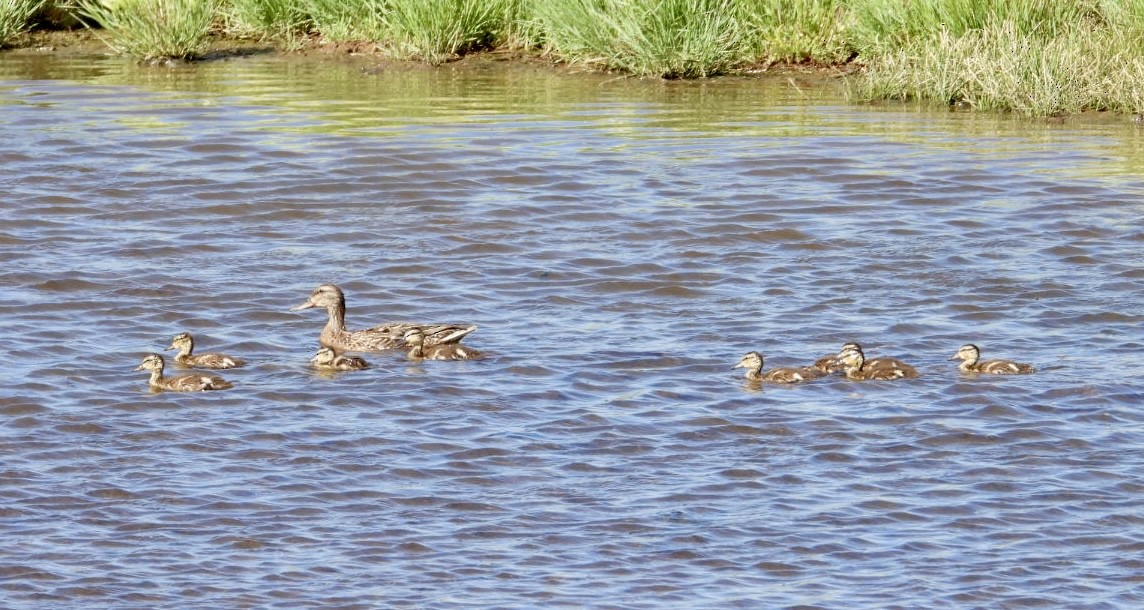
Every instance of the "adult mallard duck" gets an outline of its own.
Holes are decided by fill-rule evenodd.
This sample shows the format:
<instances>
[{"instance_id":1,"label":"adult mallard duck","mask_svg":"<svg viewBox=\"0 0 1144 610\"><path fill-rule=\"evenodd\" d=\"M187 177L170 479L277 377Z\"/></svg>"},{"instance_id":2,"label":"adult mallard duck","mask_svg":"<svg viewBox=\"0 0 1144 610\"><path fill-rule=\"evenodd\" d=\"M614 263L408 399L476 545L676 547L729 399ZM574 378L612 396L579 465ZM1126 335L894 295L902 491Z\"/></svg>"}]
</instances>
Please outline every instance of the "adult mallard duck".
<instances>
[{"instance_id":1,"label":"adult mallard duck","mask_svg":"<svg viewBox=\"0 0 1144 610\"><path fill-rule=\"evenodd\" d=\"M425 333L419 328L412 328L405 331L404 338L407 348L408 346L407 357L412 360L475 360L483 358L483 353L458 343L451 343L431 345L425 345Z\"/></svg>"},{"instance_id":2,"label":"adult mallard duck","mask_svg":"<svg viewBox=\"0 0 1144 610\"><path fill-rule=\"evenodd\" d=\"M147 370L151 372L149 386L154 390L164 390L184 392L193 391L221 390L233 387L231 383L217 376L197 374L184 375L167 378L163 374L165 364L162 356L158 354L148 354L134 370Z\"/></svg>"},{"instance_id":3,"label":"adult mallard duck","mask_svg":"<svg viewBox=\"0 0 1144 610\"><path fill-rule=\"evenodd\" d=\"M1036 370L1032 365L1004 360L996 360L980 361L980 349L974 344L965 344L952 356L948 360L962 360L958 368L964 372L995 374L1025 374L1032 373Z\"/></svg>"},{"instance_id":4,"label":"adult mallard duck","mask_svg":"<svg viewBox=\"0 0 1144 610\"><path fill-rule=\"evenodd\" d=\"M335 349L328 347L320 347L310 361L315 368L323 370L340 371L360 370L368 368L369 364L363 358L338 354Z\"/></svg>"},{"instance_id":5,"label":"adult mallard duck","mask_svg":"<svg viewBox=\"0 0 1144 610\"><path fill-rule=\"evenodd\" d=\"M328 320L319 337L321 345L344 351L379 351L405 347L405 331L415 328L423 332L425 346L457 343L464 337L477 329L476 325L428 324L394 322L362 330L348 331L345 325L345 297L341 289L334 284L323 284L314 289L307 301L290 309L294 311L316 307L324 307L328 314Z\"/></svg>"},{"instance_id":6,"label":"adult mallard duck","mask_svg":"<svg viewBox=\"0 0 1144 610\"><path fill-rule=\"evenodd\" d=\"M915 368L896 358L888 357L866 358L860 345L854 342L844 343L837 355L821 357L811 367L826 373L845 372L846 367L841 360L841 356L849 351L857 351L863 355L864 361L863 369L882 369L899 370L903 372L905 377L915 377L919 376Z\"/></svg>"},{"instance_id":7,"label":"adult mallard duck","mask_svg":"<svg viewBox=\"0 0 1144 610\"><path fill-rule=\"evenodd\" d=\"M822 377L826 374L812 367L790 368L776 368L763 372L764 358L762 354L756 351L751 351L744 355L734 368L746 368L745 378L752 381L764 381L772 383L780 383L784 384L808 381Z\"/></svg>"},{"instance_id":8,"label":"adult mallard duck","mask_svg":"<svg viewBox=\"0 0 1144 610\"><path fill-rule=\"evenodd\" d=\"M860 348L845 349L837 358L844 368L846 378L854 380L888 380L914 378L919 376L915 369L906 365L899 367L887 364L877 367L870 366L867 362L863 353Z\"/></svg>"},{"instance_id":9,"label":"adult mallard duck","mask_svg":"<svg viewBox=\"0 0 1144 610\"><path fill-rule=\"evenodd\" d=\"M188 332L183 332L174 336L171 343L165 350L179 349L179 353L174 358L176 363L182 366L215 369L226 369L239 367L245 364L243 360L218 353L193 354L194 344L193 338Z\"/></svg>"}]
</instances>

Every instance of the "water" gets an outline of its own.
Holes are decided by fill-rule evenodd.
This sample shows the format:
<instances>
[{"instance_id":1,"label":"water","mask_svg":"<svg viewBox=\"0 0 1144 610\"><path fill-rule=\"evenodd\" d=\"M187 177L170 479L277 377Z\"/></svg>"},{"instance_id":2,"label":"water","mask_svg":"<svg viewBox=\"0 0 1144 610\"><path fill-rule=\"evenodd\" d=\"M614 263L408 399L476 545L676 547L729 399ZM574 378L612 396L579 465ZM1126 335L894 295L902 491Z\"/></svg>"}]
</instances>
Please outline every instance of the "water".
<instances>
[{"instance_id":1,"label":"water","mask_svg":"<svg viewBox=\"0 0 1144 610\"><path fill-rule=\"evenodd\" d=\"M1144 604L1144 423L1140 361L1144 316L1144 140L1131 123L1111 116L1051 122L847 104L833 85L809 80L662 83L489 63L432 69L254 55L195 66L149 69L110 59L10 53L0 59L0 329L5 353L0 370L0 598L5 608L490 608L1135 608ZM351 329L397 319L479 323L468 342L493 354L481 362L414 364L395 354L367 354L374 369L331 377L307 369L324 314L287 311L325 281L345 289ZM913 381L856 383L834 378L799 387L749 386L730 368L746 350L761 350L770 366L807 364L850 340L915 364L924 376ZM224 373L235 389L201 394L149 393L137 363L183 329L197 335L199 351L225 351L251 363ZM1032 377L960 377L946 357L971 340L989 356L1036 363Z\"/></svg>"}]
</instances>

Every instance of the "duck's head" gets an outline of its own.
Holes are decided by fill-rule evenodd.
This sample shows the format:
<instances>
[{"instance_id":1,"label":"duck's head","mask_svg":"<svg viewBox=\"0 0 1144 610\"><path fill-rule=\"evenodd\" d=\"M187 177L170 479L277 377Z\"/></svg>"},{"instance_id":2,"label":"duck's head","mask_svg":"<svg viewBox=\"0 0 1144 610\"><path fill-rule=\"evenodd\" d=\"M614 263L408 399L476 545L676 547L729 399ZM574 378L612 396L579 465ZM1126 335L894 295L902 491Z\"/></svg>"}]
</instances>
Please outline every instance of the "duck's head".
<instances>
[{"instance_id":1,"label":"duck's head","mask_svg":"<svg viewBox=\"0 0 1144 610\"><path fill-rule=\"evenodd\" d=\"M327 308L340 305L344 303L344 294L338 286L331 284L323 284L313 290L308 300L290 309L292 311L298 311L304 309L316 307L323 308Z\"/></svg>"},{"instance_id":2,"label":"duck's head","mask_svg":"<svg viewBox=\"0 0 1144 610\"><path fill-rule=\"evenodd\" d=\"M141 370L160 371L164 368L164 361L161 355L157 354L149 354L144 357L139 366L133 369L137 371Z\"/></svg>"},{"instance_id":3,"label":"duck's head","mask_svg":"<svg viewBox=\"0 0 1144 610\"><path fill-rule=\"evenodd\" d=\"M839 355L845 352L850 351L858 351L859 353L863 352L861 346L855 342L847 342L841 347L839 351Z\"/></svg>"},{"instance_id":4,"label":"duck's head","mask_svg":"<svg viewBox=\"0 0 1144 610\"><path fill-rule=\"evenodd\" d=\"M762 369L764 361L763 354L753 351L745 354L734 368L745 368L758 370Z\"/></svg>"},{"instance_id":5,"label":"duck's head","mask_svg":"<svg viewBox=\"0 0 1144 610\"><path fill-rule=\"evenodd\" d=\"M173 337L170 345L165 349L167 350L180 349L181 350L185 347L193 347L193 340L190 334L186 332L182 332Z\"/></svg>"},{"instance_id":6,"label":"duck's head","mask_svg":"<svg viewBox=\"0 0 1144 610\"><path fill-rule=\"evenodd\" d=\"M337 356L336 352L332 348L326 347L320 347L315 354L310 360L310 362L316 365L328 365L333 363Z\"/></svg>"},{"instance_id":7,"label":"duck's head","mask_svg":"<svg viewBox=\"0 0 1144 610\"><path fill-rule=\"evenodd\" d=\"M980 350L975 344L966 344L959 348L959 349L955 354L948 358L948 360L961 360L971 364L976 362L980 357Z\"/></svg>"}]
</instances>

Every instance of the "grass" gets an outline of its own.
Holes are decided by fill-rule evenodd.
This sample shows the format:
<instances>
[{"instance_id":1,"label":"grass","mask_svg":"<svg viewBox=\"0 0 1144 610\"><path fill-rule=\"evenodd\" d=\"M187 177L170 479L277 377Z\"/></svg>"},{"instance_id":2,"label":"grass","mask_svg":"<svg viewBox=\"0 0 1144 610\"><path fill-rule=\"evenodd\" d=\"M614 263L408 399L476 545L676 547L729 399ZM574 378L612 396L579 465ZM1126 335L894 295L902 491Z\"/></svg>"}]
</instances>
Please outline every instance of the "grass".
<instances>
[{"instance_id":1,"label":"grass","mask_svg":"<svg viewBox=\"0 0 1144 610\"><path fill-rule=\"evenodd\" d=\"M288 48L296 48L299 44L299 40L311 27L311 19L299 2L279 0L231 0L222 5L221 10L227 31L242 37L253 35L262 39L278 41Z\"/></svg>"},{"instance_id":2,"label":"grass","mask_svg":"<svg viewBox=\"0 0 1144 610\"><path fill-rule=\"evenodd\" d=\"M117 50L143 58L196 56L213 20L232 34L275 40L290 50L311 40L365 42L389 57L440 63L469 53L505 47L532 47L557 60L650 78L699 78L730 73L773 62L813 62L862 68L849 78L856 98L915 100L1040 116L1099 110L1138 113L1144 110L1144 0L79 0L81 15L103 27L106 41ZM0 37L26 27L29 12L43 0L0 0Z\"/></svg>"},{"instance_id":3,"label":"grass","mask_svg":"<svg viewBox=\"0 0 1144 610\"><path fill-rule=\"evenodd\" d=\"M810 61L829 64L846 62L854 53L845 38L846 7L841 0L756 0L744 4L743 15L752 57L770 62L799 62Z\"/></svg>"},{"instance_id":4,"label":"grass","mask_svg":"<svg viewBox=\"0 0 1144 610\"><path fill-rule=\"evenodd\" d=\"M490 49L506 39L511 17L515 14L516 3L508 0L417 0L402 2L394 2L384 16L385 30L389 37L388 52L401 57L422 59L435 64L468 52Z\"/></svg>"},{"instance_id":5,"label":"grass","mask_svg":"<svg viewBox=\"0 0 1144 610\"><path fill-rule=\"evenodd\" d=\"M1038 116L1069 114L1090 110L1111 110L1128 113L1144 111L1144 33L1127 29L1094 29L1078 25L1047 39L1023 32L1014 22L1005 22L957 36L944 32L932 40L919 40L885 54L872 63L866 76L856 84L855 94L862 99L911 99Z\"/></svg>"},{"instance_id":6,"label":"grass","mask_svg":"<svg viewBox=\"0 0 1144 610\"><path fill-rule=\"evenodd\" d=\"M692 78L723 74L750 60L741 0L539 0L532 5L545 45L555 54L569 61L592 64L637 75L670 78Z\"/></svg>"},{"instance_id":7,"label":"grass","mask_svg":"<svg viewBox=\"0 0 1144 610\"><path fill-rule=\"evenodd\" d=\"M26 30L32 17L39 9L44 0L0 0L0 47L6 46L14 38Z\"/></svg>"},{"instance_id":8,"label":"grass","mask_svg":"<svg viewBox=\"0 0 1144 610\"><path fill-rule=\"evenodd\" d=\"M203 47L215 14L214 0L115 0L111 3L100 0L83 0L78 9L80 15L98 24L103 30L102 38L113 50L144 60L164 58L195 58Z\"/></svg>"}]
</instances>

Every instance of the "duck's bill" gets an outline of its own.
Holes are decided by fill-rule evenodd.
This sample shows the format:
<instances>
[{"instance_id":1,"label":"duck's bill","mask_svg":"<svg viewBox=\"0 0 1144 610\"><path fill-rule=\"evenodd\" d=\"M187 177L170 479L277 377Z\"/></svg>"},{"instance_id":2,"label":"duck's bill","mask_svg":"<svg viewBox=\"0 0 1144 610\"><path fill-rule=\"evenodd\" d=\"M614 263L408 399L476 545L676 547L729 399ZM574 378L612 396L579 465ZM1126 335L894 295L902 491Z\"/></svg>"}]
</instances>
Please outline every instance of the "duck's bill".
<instances>
[{"instance_id":1,"label":"duck's bill","mask_svg":"<svg viewBox=\"0 0 1144 610\"><path fill-rule=\"evenodd\" d=\"M307 300L306 302L290 308L289 311L297 311L305 309L314 307L315 305L311 300Z\"/></svg>"}]
</instances>

